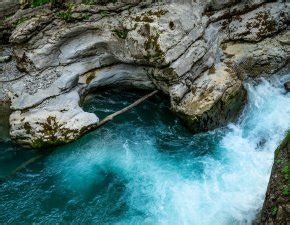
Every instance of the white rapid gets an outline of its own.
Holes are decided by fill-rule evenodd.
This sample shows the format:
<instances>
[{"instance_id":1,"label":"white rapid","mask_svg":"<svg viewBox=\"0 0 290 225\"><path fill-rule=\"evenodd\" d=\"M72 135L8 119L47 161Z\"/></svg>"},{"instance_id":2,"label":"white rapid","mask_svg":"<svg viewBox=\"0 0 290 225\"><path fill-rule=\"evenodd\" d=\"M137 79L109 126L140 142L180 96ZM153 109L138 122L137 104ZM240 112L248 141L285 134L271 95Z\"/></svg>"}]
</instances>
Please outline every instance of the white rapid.
<instances>
[{"instance_id":1,"label":"white rapid","mask_svg":"<svg viewBox=\"0 0 290 225\"><path fill-rule=\"evenodd\" d=\"M88 135L76 143L60 148L44 162L40 171L21 176L22 182L16 188L8 183L0 191L0 195L9 189L11 195L19 189L24 192L19 198L5 200L7 207L14 207L17 203L22 206L15 209L21 215L21 209L30 207L29 218L34 218L34 222L44 221L50 223L55 221L80 223L111 224L165 224L216 225L239 224L250 224L262 205L273 161L274 151L290 126L290 95L283 90L283 81L290 78L289 74L254 83L250 82L245 85L248 91L248 103L238 122L223 129L193 136L183 128L158 99L155 103L149 102L99 130ZM117 109L106 109L108 96L99 96L98 100L91 99L87 106L88 110L108 113ZM115 99L111 99L112 105L117 104L119 108L128 102L119 103L123 96L119 93ZM42 199L41 189L45 189L48 196ZM0 207L5 216L6 207ZM31 184L22 180L31 180ZM59 205L54 204L56 198ZM13 221L18 221L18 217Z\"/></svg>"}]
</instances>

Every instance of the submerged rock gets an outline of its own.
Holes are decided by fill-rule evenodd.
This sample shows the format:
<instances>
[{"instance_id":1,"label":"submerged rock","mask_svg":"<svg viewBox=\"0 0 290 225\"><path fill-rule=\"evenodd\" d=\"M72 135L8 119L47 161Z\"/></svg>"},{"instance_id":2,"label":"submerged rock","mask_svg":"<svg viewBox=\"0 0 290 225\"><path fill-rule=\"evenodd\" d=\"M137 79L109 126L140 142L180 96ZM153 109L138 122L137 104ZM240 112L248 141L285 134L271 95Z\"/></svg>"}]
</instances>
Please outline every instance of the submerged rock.
<instances>
[{"instance_id":1,"label":"submerged rock","mask_svg":"<svg viewBox=\"0 0 290 225\"><path fill-rule=\"evenodd\" d=\"M288 81L284 83L284 87L287 92L290 92L290 81Z\"/></svg>"},{"instance_id":2,"label":"submerged rock","mask_svg":"<svg viewBox=\"0 0 290 225\"><path fill-rule=\"evenodd\" d=\"M112 3L97 5L73 4L66 8L52 10L48 7L31 8L20 10L10 18L11 30L10 41L13 45L15 58L18 62L17 67L27 73L10 82L0 83L7 96L11 99L13 112L11 116L11 136L17 142L28 146L39 147L72 141L82 135L82 130L98 122L97 117L83 111L79 105L79 98L90 90L105 86L130 86L149 89L159 89L170 96L172 108L191 130L195 132L204 131L224 125L228 122L234 120L242 108L246 99L246 93L241 82L248 76L258 76L262 73L270 75L288 63L290 50L288 41L289 33L287 26L289 4L282 2L267 3L266 1L251 2L226 1L214 4L210 1L195 2L185 1L174 3L163 2L153 3L141 1L117 1ZM54 128L47 131L44 127L53 123ZM69 95L69 105L64 103Z\"/></svg>"}]
</instances>

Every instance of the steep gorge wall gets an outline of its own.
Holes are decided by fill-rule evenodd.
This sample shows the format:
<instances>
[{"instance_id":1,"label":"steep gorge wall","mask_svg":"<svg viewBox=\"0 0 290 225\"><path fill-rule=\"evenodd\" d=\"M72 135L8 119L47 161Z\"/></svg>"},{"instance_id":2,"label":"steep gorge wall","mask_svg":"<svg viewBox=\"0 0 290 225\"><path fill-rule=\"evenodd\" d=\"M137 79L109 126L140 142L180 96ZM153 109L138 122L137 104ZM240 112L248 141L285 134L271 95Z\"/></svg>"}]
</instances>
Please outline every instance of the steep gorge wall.
<instances>
[{"instance_id":1,"label":"steep gorge wall","mask_svg":"<svg viewBox=\"0 0 290 225\"><path fill-rule=\"evenodd\" d=\"M290 223L290 161L290 130L281 145L276 149L274 162L268 187L263 208L261 213L260 224L270 225L271 224L277 224L286 225Z\"/></svg>"},{"instance_id":2,"label":"steep gorge wall","mask_svg":"<svg viewBox=\"0 0 290 225\"><path fill-rule=\"evenodd\" d=\"M134 86L138 88L159 89L170 96L172 109L193 132L206 131L223 125L235 119L246 100L246 92L241 82L248 76L270 75L288 63L290 49L288 25L289 21L289 3L278 1L259 1L189 1L168 2L120 1L101 5L71 4L65 8L53 9L48 5L20 10L12 17L5 21L3 26L12 31L9 40L14 50L14 58L17 62L17 67L26 74L16 74L13 78L0 82L3 98L10 98L13 112L10 118L12 138L21 144L36 147L66 143L76 139L89 127L98 122L97 116L83 111L79 105L80 96L92 89L103 86L118 85Z\"/></svg>"}]
</instances>

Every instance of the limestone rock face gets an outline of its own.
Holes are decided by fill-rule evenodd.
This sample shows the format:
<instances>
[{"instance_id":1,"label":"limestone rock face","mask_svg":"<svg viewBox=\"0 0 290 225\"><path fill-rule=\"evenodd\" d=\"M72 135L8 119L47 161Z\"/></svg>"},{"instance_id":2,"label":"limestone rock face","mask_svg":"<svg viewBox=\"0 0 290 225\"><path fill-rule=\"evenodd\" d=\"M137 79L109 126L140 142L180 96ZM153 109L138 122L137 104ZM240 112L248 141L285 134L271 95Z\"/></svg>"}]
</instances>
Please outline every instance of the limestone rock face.
<instances>
[{"instance_id":1,"label":"limestone rock face","mask_svg":"<svg viewBox=\"0 0 290 225\"><path fill-rule=\"evenodd\" d=\"M181 96L178 95L180 84L172 88L171 97L172 95L172 109L183 119L185 123L193 132L206 131L215 128L235 119L246 99L246 92L241 82L238 78L234 71L225 65L219 65L214 66L208 70L191 84L189 90Z\"/></svg>"},{"instance_id":2,"label":"limestone rock face","mask_svg":"<svg viewBox=\"0 0 290 225\"><path fill-rule=\"evenodd\" d=\"M241 82L247 76L269 75L286 65L289 60L289 32L286 27L289 22L289 4L284 2L250 1L208 1L178 1L171 3L160 1L153 3L149 1L120 1L103 3L99 5L71 4L61 9L51 9L49 5L18 10L5 24L12 32L9 39L13 49L13 58L10 63L17 62L17 66L22 72L15 75L16 79L8 79L6 73L0 71L0 86L0 97L4 99L10 99L13 112L11 116L11 137L19 143L29 146L38 147L69 142L81 136L83 130L98 122L97 116L84 112L79 105L79 98L90 90L105 86L130 86L146 89L158 89L169 95L171 99L172 109L187 125L194 132L204 131L224 125L237 116L246 99L246 93ZM68 104L61 104L67 100Z\"/></svg>"},{"instance_id":3,"label":"limestone rock face","mask_svg":"<svg viewBox=\"0 0 290 225\"><path fill-rule=\"evenodd\" d=\"M285 5L277 3L268 3L270 4L265 4L258 8L243 15L237 15L233 16L233 19L229 25L229 30L230 40L235 40L260 41L263 37L266 37L286 27L286 13L283 9Z\"/></svg>"},{"instance_id":4,"label":"limestone rock face","mask_svg":"<svg viewBox=\"0 0 290 225\"><path fill-rule=\"evenodd\" d=\"M94 114L85 112L78 106L79 96L75 90L69 93L57 96L51 100L48 100L37 106L24 111L14 111L10 117L11 131L10 133L12 137L23 137L16 140L24 146L30 146L34 148L38 148L50 145L56 145L64 143L67 143L76 139L85 131L87 127L98 122L98 117Z\"/></svg>"},{"instance_id":5,"label":"limestone rock face","mask_svg":"<svg viewBox=\"0 0 290 225\"><path fill-rule=\"evenodd\" d=\"M257 43L240 43L230 42L223 44L224 62L232 66L241 78L244 78L248 76L257 77L262 75L273 74L278 70L284 67L289 62L290 56L290 31L284 31L274 37L270 37L263 40Z\"/></svg>"}]
</instances>

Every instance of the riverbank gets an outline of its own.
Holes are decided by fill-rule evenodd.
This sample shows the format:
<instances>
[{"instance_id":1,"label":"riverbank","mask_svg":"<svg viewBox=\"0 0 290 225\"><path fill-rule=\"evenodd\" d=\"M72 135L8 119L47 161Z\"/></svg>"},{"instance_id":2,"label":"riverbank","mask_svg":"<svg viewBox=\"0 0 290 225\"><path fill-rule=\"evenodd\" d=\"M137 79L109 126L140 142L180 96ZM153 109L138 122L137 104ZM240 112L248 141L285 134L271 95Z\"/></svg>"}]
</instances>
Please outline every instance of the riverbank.
<instances>
[{"instance_id":1,"label":"riverbank","mask_svg":"<svg viewBox=\"0 0 290 225\"><path fill-rule=\"evenodd\" d=\"M264 204L261 214L261 224L269 225L273 225L278 224L285 225L290 223L290 161L290 131L288 131L287 135L279 147L275 150L275 157L269 182Z\"/></svg>"}]
</instances>

